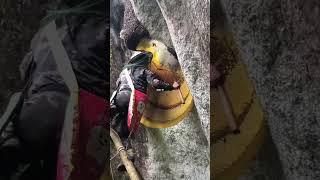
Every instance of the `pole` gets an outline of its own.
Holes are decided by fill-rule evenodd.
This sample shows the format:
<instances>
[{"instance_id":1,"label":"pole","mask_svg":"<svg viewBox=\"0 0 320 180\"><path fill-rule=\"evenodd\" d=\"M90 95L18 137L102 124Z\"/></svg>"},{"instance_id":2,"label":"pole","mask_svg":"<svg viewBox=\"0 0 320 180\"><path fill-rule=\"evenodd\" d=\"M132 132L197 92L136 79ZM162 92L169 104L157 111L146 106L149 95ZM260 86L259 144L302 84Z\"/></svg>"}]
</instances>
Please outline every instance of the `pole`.
<instances>
[{"instance_id":1,"label":"pole","mask_svg":"<svg viewBox=\"0 0 320 180\"><path fill-rule=\"evenodd\" d=\"M140 178L137 171L134 166L132 162L128 159L128 155L122 143L120 138L116 132L111 128L110 129L110 136L112 140L113 141L116 148L120 155L120 157L126 169L131 180L140 180Z\"/></svg>"}]
</instances>

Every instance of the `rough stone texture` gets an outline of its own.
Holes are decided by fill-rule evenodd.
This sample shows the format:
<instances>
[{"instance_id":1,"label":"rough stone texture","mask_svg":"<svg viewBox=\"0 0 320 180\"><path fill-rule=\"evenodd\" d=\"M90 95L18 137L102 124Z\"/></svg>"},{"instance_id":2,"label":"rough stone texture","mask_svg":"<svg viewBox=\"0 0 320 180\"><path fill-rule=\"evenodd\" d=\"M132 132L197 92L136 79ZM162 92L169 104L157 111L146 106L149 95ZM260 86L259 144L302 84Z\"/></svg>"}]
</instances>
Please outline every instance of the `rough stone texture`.
<instances>
[{"instance_id":1,"label":"rough stone texture","mask_svg":"<svg viewBox=\"0 0 320 180\"><path fill-rule=\"evenodd\" d=\"M248 168L243 171L243 173L239 179L240 180L283 180L284 178L281 162L280 162L277 150L273 141L271 138L271 136L267 136L266 140L263 145L263 147L257 155L256 159L253 160L250 164Z\"/></svg>"},{"instance_id":2,"label":"rough stone texture","mask_svg":"<svg viewBox=\"0 0 320 180\"><path fill-rule=\"evenodd\" d=\"M228 77L229 70L232 69L236 61L234 61L234 56L238 56L238 48L234 42L234 37L227 20L221 4L219 0L214 0L210 2L210 11L211 17L210 21L211 35L210 50L211 62L215 63L221 61L221 64L216 67ZM278 153L272 140L270 136L268 136L260 151L254 160L250 162L249 166L243 170L240 180L274 180L283 179L283 173L280 160L278 156ZM232 49L233 53L231 56L228 55L229 49ZM211 129L216 125L211 122ZM212 98L211 101L215 101ZM210 144L214 147L215 145Z\"/></svg>"},{"instance_id":3,"label":"rough stone texture","mask_svg":"<svg viewBox=\"0 0 320 180\"><path fill-rule=\"evenodd\" d=\"M135 164L144 179L188 179L192 180L201 179L209 179L209 163L210 159L208 151L208 144L202 130L200 123L198 121L198 115L194 108L194 110L184 121L173 127L164 129L141 128L141 134L137 137L133 146L137 152L138 156Z\"/></svg>"},{"instance_id":4,"label":"rough stone texture","mask_svg":"<svg viewBox=\"0 0 320 180\"><path fill-rule=\"evenodd\" d=\"M180 64L184 64L184 72L187 78L188 83L196 100L194 109L183 121L174 127L163 129L152 129L141 126L139 132L133 142L133 146L137 155L135 163L138 170L144 179L209 179L209 160L210 162L208 136L209 138L209 74L209 22L204 23L205 25L198 25L188 19L195 18L209 21L208 17L204 19L205 13L201 16L197 13L203 13L209 5L197 6L195 5L196 1L177 1L173 3L169 1L165 3L161 1L161 7L165 9L165 4L174 7L180 7L180 5L185 3L184 8L178 10L174 8L166 9L166 13L162 14L157 2L154 0L132 0L137 14L142 23L146 26L153 38L157 39L163 42L168 46L172 46L170 38L175 40L173 44L179 58ZM174 17L173 15L181 17L177 19L170 23L171 29L167 28L168 20L167 15ZM121 62L112 57L117 66L122 66ZM115 83L115 78L110 80ZM119 21L121 16L117 15ZM187 39L182 41L182 37ZM111 37L112 39L118 37Z\"/></svg>"},{"instance_id":5,"label":"rough stone texture","mask_svg":"<svg viewBox=\"0 0 320 180\"><path fill-rule=\"evenodd\" d=\"M320 16L320 6L319 1L315 0L306 1L290 0L264 0L260 1L248 0L226 0L221 2L224 6L236 37L242 58L247 66L250 76L254 81L257 93L268 116L268 123L270 127L272 138L275 144L281 160L284 173L286 179L295 180L305 179L320 179L320 117L320 63L319 65L320 57L320 22L318 17Z\"/></svg>"},{"instance_id":6,"label":"rough stone texture","mask_svg":"<svg viewBox=\"0 0 320 180\"><path fill-rule=\"evenodd\" d=\"M131 51L127 49L125 44L123 40L121 39L120 38L120 33L123 21L124 6L122 0L111 0L110 4L111 6L110 7L112 11L112 13L110 13L110 43L111 41L110 48L110 68L111 66L110 75L110 92L113 92L115 89L115 83L122 69L123 64L127 61L128 61L131 55Z\"/></svg>"},{"instance_id":7,"label":"rough stone texture","mask_svg":"<svg viewBox=\"0 0 320 180\"><path fill-rule=\"evenodd\" d=\"M157 0L159 6L166 21L171 37L173 44L178 56L178 59L193 96L198 114L204 131L208 141L210 136L210 102L210 93L209 66L210 60L209 56L210 46L210 11L209 0L196 1L190 0L178 0L174 1L168 0Z\"/></svg>"},{"instance_id":8,"label":"rough stone texture","mask_svg":"<svg viewBox=\"0 0 320 180\"><path fill-rule=\"evenodd\" d=\"M120 33L120 38L123 39L126 44L127 48L134 51L135 50L139 44L139 42L142 38L147 39L151 39L149 31L141 24L141 23L136 17L132 3L129 1L125 1L124 3L125 11L124 9L123 22L122 29Z\"/></svg>"},{"instance_id":9,"label":"rough stone texture","mask_svg":"<svg viewBox=\"0 0 320 180\"><path fill-rule=\"evenodd\" d=\"M155 39L159 40L168 46L172 46L172 44L170 34L168 30L167 25L164 18L160 16L160 18L159 19L159 15L161 15L161 11L157 4L156 0L150 0L147 4L145 0L131 0L131 1L134 5L134 10L137 16L137 17L140 21L148 30L153 39Z\"/></svg>"}]
</instances>

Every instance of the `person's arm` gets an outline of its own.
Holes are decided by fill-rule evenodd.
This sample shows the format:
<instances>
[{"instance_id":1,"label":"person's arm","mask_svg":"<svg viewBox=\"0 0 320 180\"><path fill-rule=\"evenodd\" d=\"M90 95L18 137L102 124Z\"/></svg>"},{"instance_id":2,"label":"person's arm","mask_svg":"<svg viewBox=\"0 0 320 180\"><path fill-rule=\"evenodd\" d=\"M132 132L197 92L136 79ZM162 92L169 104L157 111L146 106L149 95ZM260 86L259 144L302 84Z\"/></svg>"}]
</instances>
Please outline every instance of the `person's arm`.
<instances>
[{"instance_id":1,"label":"person's arm","mask_svg":"<svg viewBox=\"0 0 320 180\"><path fill-rule=\"evenodd\" d=\"M146 73L146 77L148 84L149 84L153 87L157 89L159 89L170 90L168 91L172 90L177 89L173 87L173 86L166 82L158 78L154 73L147 69L144 72Z\"/></svg>"}]
</instances>

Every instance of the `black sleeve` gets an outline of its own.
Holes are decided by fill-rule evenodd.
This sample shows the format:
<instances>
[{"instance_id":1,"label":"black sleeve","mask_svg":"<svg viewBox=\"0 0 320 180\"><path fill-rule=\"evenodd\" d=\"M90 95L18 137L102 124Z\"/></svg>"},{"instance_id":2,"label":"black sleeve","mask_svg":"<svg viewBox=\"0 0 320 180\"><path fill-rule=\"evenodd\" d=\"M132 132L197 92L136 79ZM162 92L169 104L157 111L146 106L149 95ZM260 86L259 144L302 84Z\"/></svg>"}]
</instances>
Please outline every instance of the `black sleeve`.
<instances>
[{"instance_id":1,"label":"black sleeve","mask_svg":"<svg viewBox=\"0 0 320 180\"><path fill-rule=\"evenodd\" d=\"M154 73L147 69L145 69L146 78L148 83L149 84L153 87L157 89L171 90L175 89L170 84L158 78Z\"/></svg>"}]
</instances>

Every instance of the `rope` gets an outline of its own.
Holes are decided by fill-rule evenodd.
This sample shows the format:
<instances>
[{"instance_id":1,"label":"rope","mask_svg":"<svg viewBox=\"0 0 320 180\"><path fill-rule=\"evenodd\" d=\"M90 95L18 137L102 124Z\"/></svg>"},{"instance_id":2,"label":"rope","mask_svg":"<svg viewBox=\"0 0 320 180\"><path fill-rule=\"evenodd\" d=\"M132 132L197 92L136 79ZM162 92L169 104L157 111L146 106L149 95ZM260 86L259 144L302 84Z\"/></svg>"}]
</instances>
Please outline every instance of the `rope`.
<instances>
[{"instance_id":1,"label":"rope","mask_svg":"<svg viewBox=\"0 0 320 180\"><path fill-rule=\"evenodd\" d=\"M139 174L135 168L133 162L131 162L128 158L128 156L124 148L120 138L118 134L111 128L110 129L110 136L111 138L114 143L115 147L117 147L117 151L120 153L120 157L128 173L129 177L133 180L140 180Z\"/></svg>"},{"instance_id":2,"label":"rope","mask_svg":"<svg viewBox=\"0 0 320 180\"><path fill-rule=\"evenodd\" d=\"M121 146L117 149L117 153L110 158L110 161L114 159L118 154L119 156L120 151L124 151L128 149L127 148L128 143L127 142L126 147L122 146ZM132 130L131 130L129 135L127 139L128 141L132 133ZM114 133L118 135L117 132L112 129L111 129Z\"/></svg>"},{"instance_id":3,"label":"rope","mask_svg":"<svg viewBox=\"0 0 320 180\"><path fill-rule=\"evenodd\" d=\"M120 151L125 150L127 150L122 146L117 149L117 153L113 156L110 158L110 161L114 159L120 152Z\"/></svg>"},{"instance_id":4,"label":"rope","mask_svg":"<svg viewBox=\"0 0 320 180\"><path fill-rule=\"evenodd\" d=\"M129 136L128 136L126 145L125 150L127 150L128 146L129 143L128 143L133 133L133 127L130 131Z\"/></svg>"}]
</instances>

